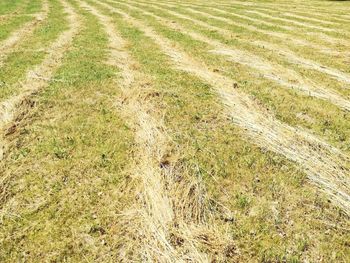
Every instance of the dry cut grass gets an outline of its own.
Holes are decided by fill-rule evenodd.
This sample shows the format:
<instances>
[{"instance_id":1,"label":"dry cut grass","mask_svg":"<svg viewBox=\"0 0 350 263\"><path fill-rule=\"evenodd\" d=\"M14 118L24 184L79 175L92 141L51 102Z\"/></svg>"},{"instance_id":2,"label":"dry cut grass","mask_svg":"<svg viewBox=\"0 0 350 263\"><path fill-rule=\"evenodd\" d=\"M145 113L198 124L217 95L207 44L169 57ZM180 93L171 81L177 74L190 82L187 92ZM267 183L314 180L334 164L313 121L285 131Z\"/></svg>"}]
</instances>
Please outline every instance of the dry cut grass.
<instances>
[{"instance_id":1,"label":"dry cut grass","mask_svg":"<svg viewBox=\"0 0 350 263\"><path fill-rule=\"evenodd\" d=\"M0 29L0 125L1 137L0 166L0 261L119 262L349 262L350 214L350 74L348 61L350 28L346 23L350 7L347 2L255 1L165 1L57 0L13 1L5 0L0 6L0 25L7 25L6 30Z\"/></svg>"}]
</instances>

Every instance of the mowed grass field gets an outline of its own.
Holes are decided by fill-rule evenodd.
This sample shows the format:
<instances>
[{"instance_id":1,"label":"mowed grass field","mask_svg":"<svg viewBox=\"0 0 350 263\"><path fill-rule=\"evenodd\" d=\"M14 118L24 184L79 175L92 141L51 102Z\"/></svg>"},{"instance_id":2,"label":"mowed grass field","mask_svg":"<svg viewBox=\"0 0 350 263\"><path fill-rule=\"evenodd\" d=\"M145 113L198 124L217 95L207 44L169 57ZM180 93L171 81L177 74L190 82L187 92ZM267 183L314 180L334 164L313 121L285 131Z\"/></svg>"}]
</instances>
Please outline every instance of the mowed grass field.
<instances>
[{"instance_id":1,"label":"mowed grass field","mask_svg":"<svg viewBox=\"0 0 350 263\"><path fill-rule=\"evenodd\" d=\"M77 0L1 0L0 8L0 262L350 262L350 2L318 0L306 1L231 1Z\"/></svg>"}]
</instances>

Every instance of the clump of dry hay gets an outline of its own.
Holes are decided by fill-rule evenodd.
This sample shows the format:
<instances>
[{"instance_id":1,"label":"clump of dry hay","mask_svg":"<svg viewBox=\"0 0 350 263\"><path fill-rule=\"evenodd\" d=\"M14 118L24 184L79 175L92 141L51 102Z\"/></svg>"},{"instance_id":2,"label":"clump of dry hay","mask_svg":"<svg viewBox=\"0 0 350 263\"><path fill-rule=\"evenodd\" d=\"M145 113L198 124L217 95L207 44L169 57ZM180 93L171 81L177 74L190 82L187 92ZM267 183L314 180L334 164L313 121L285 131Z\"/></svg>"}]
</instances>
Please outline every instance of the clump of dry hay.
<instances>
[{"instance_id":1,"label":"clump of dry hay","mask_svg":"<svg viewBox=\"0 0 350 263\"><path fill-rule=\"evenodd\" d=\"M217 213L221 213L218 206L207 197L205 188L200 178L196 178L186 172L186 168L177 162L165 166L160 165L159 172L160 178L151 178L146 182L140 182L140 178L134 177L128 185L135 186L127 194L135 194L135 203L121 214L118 223L121 228L121 236L119 250L120 259L140 260L150 262L179 262L183 261L204 262L233 260L238 254L236 247L225 230L224 223L217 224Z\"/></svg>"},{"instance_id":2,"label":"clump of dry hay","mask_svg":"<svg viewBox=\"0 0 350 263\"><path fill-rule=\"evenodd\" d=\"M165 262L192 261L196 262L223 261L227 258L232 258L238 255L223 223L218 224L216 213L220 212L217 205L208 198L204 185L200 178L195 177L180 159L181 152L171 140L163 123L161 111L152 105L151 98L159 94L150 86L151 81L143 76L142 80L129 82L128 88L123 88L123 98L121 98L118 106L124 113L135 133L135 145L133 155L133 166L130 170L130 180L126 181L122 190L124 196L133 196L133 204L121 213L117 223L119 228L118 232L121 236L118 242L119 259L123 261L125 259L135 261ZM133 75L137 79L142 78L136 71ZM138 68L134 64L131 68Z\"/></svg>"}]
</instances>

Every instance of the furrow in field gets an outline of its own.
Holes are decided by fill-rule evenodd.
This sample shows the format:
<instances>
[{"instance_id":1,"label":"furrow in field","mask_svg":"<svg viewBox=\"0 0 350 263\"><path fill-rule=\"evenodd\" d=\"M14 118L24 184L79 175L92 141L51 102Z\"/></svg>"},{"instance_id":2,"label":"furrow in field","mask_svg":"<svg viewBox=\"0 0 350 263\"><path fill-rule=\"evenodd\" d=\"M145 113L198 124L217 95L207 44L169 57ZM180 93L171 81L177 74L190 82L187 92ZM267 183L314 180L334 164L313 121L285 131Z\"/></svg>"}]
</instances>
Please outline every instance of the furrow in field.
<instances>
[{"instance_id":1,"label":"furrow in field","mask_svg":"<svg viewBox=\"0 0 350 263\"><path fill-rule=\"evenodd\" d=\"M46 19L49 11L49 6L47 0L43 1L43 9L41 13L36 15L35 15L33 20L27 23L22 27L14 32L6 39L0 43L0 66L6 58L14 49L18 43L19 43L25 38L32 34L37 27Z\"/></svg>"},{"instance_id":2,"label":"furrow in field","mask_svg":"<svg viewBox=\"0 0 350 263\"><path fill-rule=\"evenodd\" d=\"M135 133L136 148L134 153L133 180L138 187L135 194L135 204L123 212L121 220L124 227L124 239L120 249L120 258L124 259L133 254L130 260L136 260L140 258L150 262L176 262L189 260L193 262L208 262L213 255L200 252L197 245L201 243L198 233L203 231L213 234L217 232L214 224L208 224L205 219L208 212L201 200L205 195L200 182L181 172L175 161L161 166L165 156L169 155L170 144L166 129L161 119L162 114L147 98L147 93L152 91L146 89L142 84L147 78L135 68L136 63L126 50L128 45L119 35L110 17L104 15L90 5L80 2L81 5L87 9L98 18L108 34L111 51L110 62L121 70L122 82L123 101L119 106ZM172 234L183 240L183 246L176 246L170 241ZM193 201L185 211L178 204ZM227 243L227 237L219 236ZM198 210L193 216L191 211ZM193 200L181 200L184 198L190 198ZM196 195L201 198L196 201ZM188 194L193 191L194 195Z\"/></svg>"},{"instance_id":3,"label":"furrow in field","mask_svg":"<svg viewBox=\"0 0 350 263\"><path fill-rule=\"evenodd\" d=\"M350 158L343 154L336 148L331 146L309 133L286 124L279 121L272 115L264 109L255 101L245 94L233 88L234 81L220 74L211 71L203 64L190 57L185 53L175 47L175 44L167 39L160 36L151 28L147 26L142 22L135 19L126 13L109 5L106 5L110 10L122 16L127 21L142 31L147 36L155 41L159 46L174 62L178 68L187 72L195 75L212 86L221 98L233 122L244 130L247 137L261 147L285 156L287 158L297 163L303 168L309 179L328 195L331 200L337 205L342 208L344 212L350 215L350 184L349 171Z\"/></svg>"},{"instance_id":4,"label":"furrow in field","mask_svg":"<svg viewBox=\"0 0 350 263\"><path fill-rule=\"evenodd\" d=\"M34 94L48 85L55 71L60 65L65 53L72 43L73 38L78 32L80 28L80 21L78 16L72 8L66 2L62 1L66 12L70 28L61 34L58 38L48 49L48 53L42 63L28 72L25 79L21 84L22 88L19 94L8 99L0 104L0 129L2 133L0 144L0 160L3 159L5 148L5 140L6 134L11 133L12 130L16 128L18 122L30 107L30 96Z\"/></svg>"},{"instance_id":5,"label":"furrow in field","mask_svg":"<svg viewBox=\"0 0 350 263\"><path fill-rule=\"evenodd\" d=\"M296 89L303 92L308 95L328 101L346 110L350 110L350 102L334 91L332 91L321 85L316 84L309 80L304 78L299 74L292 70L270 62L260 57L245 51L244 50L234 49L215 40L209 38L187 29L178 24L173 21L170 21L152 13L131 5L125 4L127 6L154 18L163 25L188 35L194 39L205 43L211 45L214 50L211 52L223 55L229 58L233 62L247 66L261 74L265 78L275 82L282 86L293 89ZM296 63L299 61L298 57L290 55L287 51L282 54ZM309 67L317 65L311 61L303 60L304 64ZM265 48L266 43L264 42L259 42L258 44ZM278 50L275 46L273 50ZM324 66L322 70L326 69Z\"/></svg>"},{"instance_id":6,"label":"furrow in field","mask_svg":"<svg viewBox=\"0 0 350 263\"><path fill-rule=\"evenodd\" d=\"M196 13L208 18L224 22L231 25L238 27L244 28L250 31L257 32L265 35L274 37L286 40L293 44L308 47L316 50L322 53L329 55L334 55L339 53L330 48L324 47L310 42L306 40L301 38L297 38L294 36L279 32L275 32L261 29L256 27L252 25L248 25L236 22L230 19L225 18L218 16L212 15L208 13L196 10L192 10L193 13ZM206 23L198 19L186 16L186 15L175 12L171 10L154 5L152 5L152 9L153 8L165 11L172 15L173 15L179 18L194 22L194 23L206 28L216 31L225 36L230 37L235 33L232 31L226 30ZM137 3L141 4L140 2Z\"/></svg>"}]
</instances>

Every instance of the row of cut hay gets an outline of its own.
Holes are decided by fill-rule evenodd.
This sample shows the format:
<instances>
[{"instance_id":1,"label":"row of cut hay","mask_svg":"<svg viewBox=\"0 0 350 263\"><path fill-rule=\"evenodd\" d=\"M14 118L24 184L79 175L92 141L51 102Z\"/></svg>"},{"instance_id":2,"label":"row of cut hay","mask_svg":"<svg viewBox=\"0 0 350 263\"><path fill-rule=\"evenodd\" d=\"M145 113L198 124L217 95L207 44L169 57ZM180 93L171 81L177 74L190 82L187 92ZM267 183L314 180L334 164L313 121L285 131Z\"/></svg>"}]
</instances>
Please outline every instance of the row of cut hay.
<instances>
[{"instance_id":1,"label":"row of cut hay","mask_svg":"<svg viewBox=\"0 0 350 263\"><path fill-rule=\"evenodd\" d=\"M0 146L0 159L3 159L5 153L8 146L9 146L6 139L6 135L13 133L13 129L17 127L19 122L25 117L26 113L34 105L31 99L31 96L48 86L55 72L61 64L65 53L71 46L74 37L79 31L81 26L79 18L70 5L62 1L63 2L70 28L66 31L62 33L48 49L48 52L41 64L28 71L25 79L21 84L22 87L18 95L16 95L7 99L0 104L0 129L2 132Z\"/></svg>"},{"instance_id":2,"label":"row of cut hay","mask_svg":"<svg viewBox=\"0 0 350 263\"><path fill-rule=\"evenodd\" d=\"M135 203L123 211L118 221L122 230L119 248L120 259L137 260L141 259L152 262L176 262L190 260L194 262L208 262L214 259L224 260L226 248L232 244L227 236L219 231L215 224L206 194L201 181L188 173L185 167L172 157L180 154L173 147L162 120L162 114L149 100L152 87L146 88L141 84L148 78L137 70L137 64L127 51L128 44L120 37L110 17L104 15L91 5L81 2L80 4L98 17L108 35L110 44L110 63L114 65L121 70L122 83L121 81L122 95L118 107L131 127L133 127L135 135L135 145L132 158L133 167L130 172L132 179L125 187L124 194L134 197ZM209 238L204 242L200 236L205 235ZM201 248L206 246L205 253ZM181 244L176 241L181 239Z\"/></svg>"},{"instance_id":3,"label":"row of cut hay","mask_svg":"<svg viewBox=\"0 0 350 263\"><path fill-rule=\"evenodd\" d=\"M328 101L346 110L350 110L350 102L346 99L336 92L326 88L319 84L304 78L298 73L277 64L274 64L262 58L244 50L235 49L209 38L187 29L176 23L150 12L145 11L135 6L127 4L122 4L128 7L139 11L156 19L163 25L188 35L192 38L212 46L214 53L220 54L225 56L236 63L244 65L258 72L265 78L275 82L280 85L290 89L296 89L308 95ZM285 57L290 62L322 72L327 73L341 81L347 82L350 81L350 77L343 73L333 69L320 65L315 62L305 59L299 57L290 51L286 51L278 46L268 44L270 43L259 41L261 42L253 42L258 46L279 50L279 54ZM207 24L195 19L181 15L181 18L185 18L203 26L207 26Z\"/></svg>"},{"instance_id":4,"label":"row of cut hay","mask_svg":"<svg viewBox=\"0 0 350 263\"><path fill-rule=\"evenodd\" d=\"M350 197L349 180L348 176L349 172L349 158L332 146L310 134L281 122L245 94L231 88L234 81L217 73L211 71L199 61L192 58L175 46L172 42L156 33L154 29L148 26L124 12L110 5L100 2L104 6L112 10L141 31L147 36L156 42L163 51L166 54L173 60L176 66L180 69L195 75L204 81L210 84L222 99L223 103L226 107L228 115L230 115L234 123L246 131L247 137L258 145L284 156L288 159L298 163L309 177L309 179L325 192L326 192L331 200L348 214L350 213Z\"/></svg>"}]
</instances>

